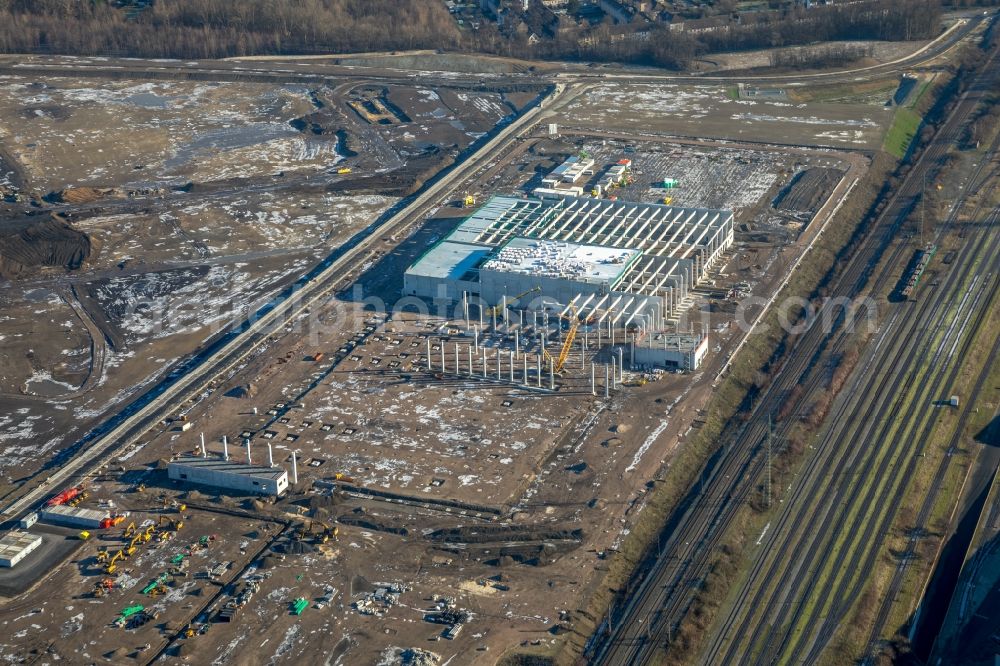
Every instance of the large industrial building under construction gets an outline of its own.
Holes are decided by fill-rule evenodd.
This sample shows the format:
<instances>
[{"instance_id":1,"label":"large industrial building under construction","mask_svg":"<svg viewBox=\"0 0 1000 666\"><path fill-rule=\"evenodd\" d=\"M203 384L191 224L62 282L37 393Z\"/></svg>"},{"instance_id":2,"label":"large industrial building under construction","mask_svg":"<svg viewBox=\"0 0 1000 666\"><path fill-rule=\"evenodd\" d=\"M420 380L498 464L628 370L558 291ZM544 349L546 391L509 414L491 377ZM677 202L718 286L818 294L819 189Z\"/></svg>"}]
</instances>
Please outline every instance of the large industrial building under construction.
<instances>
[{"instance_id":1,"label":"large industrial building under construction","mask_svg":"<svg viewBox=\"0 0 1000 666\"><path fill-rule=\"evenodd\" d=\"M478 298L492 307L532 293L530 302L573 307L581 317L622 325L658 328L677 318L688 303L689 292L733 242L733 212L577 197L537 198L494 196L409 268L404 275L404 294L435 300L455 302ZM522 299L518 307L531 307L528 299Z\"/></svg>"}]
</instances>

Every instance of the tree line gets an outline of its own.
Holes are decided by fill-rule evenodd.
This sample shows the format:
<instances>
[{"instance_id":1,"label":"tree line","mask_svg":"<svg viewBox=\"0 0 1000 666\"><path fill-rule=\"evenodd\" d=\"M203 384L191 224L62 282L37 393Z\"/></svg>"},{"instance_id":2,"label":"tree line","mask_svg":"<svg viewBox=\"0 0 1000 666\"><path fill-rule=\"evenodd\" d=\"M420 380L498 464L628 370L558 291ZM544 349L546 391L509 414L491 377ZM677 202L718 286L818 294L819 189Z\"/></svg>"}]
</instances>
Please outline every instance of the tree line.
<instances>
[{"instance_id":1,"label":"tree line","mask_svg":"<svg viewBox=\"0 0 1000 666\"><path fill-rule=\"evenodd\" d=\"M418 49L440 49L537 58L626 62L678 69L704 53L779 47L820 41L927 39L939 31L941 9L939 0L864 0L844 4L743 14L745 20L700 28L671 29L667 24L616 26L606 22L593 27L563 26L552 35L501 30L494 23L484 22L478 30L461 31L440 0L238 0L155 0L145 9L113 5L101 0L0 0L0 53L46 52L81 55L123 55L140 57L215 58L247 55L329 53Z\"/></svg>"},{"instance_id":2,"label":"tree line","mask_svg":"<svg viewBox=\"0 0 1000 666\"><path fill-rule=\"evenodd\" d=\"M420 0L394 0L390 3L359 0L161 0L138 12L96 0L0 0L0 52L14 53L45 52L82 55L110 54L143 57L214 58L261 54L304 54L322 52L346 52L459 47L462 36L443 3Z\"/></svg>"}]
</instances>

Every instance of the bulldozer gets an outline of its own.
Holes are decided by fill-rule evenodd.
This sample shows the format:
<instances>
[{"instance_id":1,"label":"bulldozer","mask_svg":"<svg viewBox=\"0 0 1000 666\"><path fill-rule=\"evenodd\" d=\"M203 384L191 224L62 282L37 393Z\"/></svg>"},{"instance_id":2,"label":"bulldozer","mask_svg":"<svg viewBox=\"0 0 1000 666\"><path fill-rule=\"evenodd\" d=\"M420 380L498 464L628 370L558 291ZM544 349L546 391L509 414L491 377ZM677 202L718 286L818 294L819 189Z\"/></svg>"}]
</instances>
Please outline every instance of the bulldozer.
<instances>
[{"instance_id":1,"label":"bulldozer","mask_svg":"<svg viewBox=\"0 0 1000 666\"><path fill-rule=\"evenodd\" d=\"M161 527L165 524L174 532L176 532L183 528L184 524L183 519L175 519L164 515L160 515L158 521L157 528Z\"/></svg>"},{"instance_id":2,"label":"bulldozer","mask_svg":"<svg viewBox=\"0 0 1000 666\"><path fill-rule=\"evenodd\" d=\"M302 541L311 540L317 544L324 544L339 534L339 528L335 526L330 526L318 520L313 520L304 523L297 529L293 536L297 541Z\"/></svg>"}]
</instances>

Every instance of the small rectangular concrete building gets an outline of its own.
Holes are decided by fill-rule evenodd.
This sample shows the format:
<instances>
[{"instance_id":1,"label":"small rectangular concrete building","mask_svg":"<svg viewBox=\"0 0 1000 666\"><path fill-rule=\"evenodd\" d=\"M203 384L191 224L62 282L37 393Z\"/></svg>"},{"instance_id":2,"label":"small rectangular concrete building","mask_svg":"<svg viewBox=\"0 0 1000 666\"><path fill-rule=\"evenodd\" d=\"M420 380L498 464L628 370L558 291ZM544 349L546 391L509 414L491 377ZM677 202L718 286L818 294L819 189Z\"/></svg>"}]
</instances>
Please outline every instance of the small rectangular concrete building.
<instances>
[{"instance_id":1,"label":"small rectangular concrete building","mask_svg":"<svg viewBox=\"0 0 1000 666\"><path fill-rule=\"evenodd\" d=\"M653 367L669 369L680 369L693 371L699 368L708 348L708 336L703 336L678 333L653 333L633 344L633 364L640 367Z\"/></svg>"},{"instance_id":2,"label":"small rectangular concrete building","mask_svg":"<svg viewBox=\"0 0 1000 666\"><path fill-rule=\"evenodd\" d=\"M89 509L64 505L58 505L44 508L39 514L41 521L57 525L85 529L95 529L100 528L101 523L110 516L108 511Z\"/></svg>"},{"instance_id":3,"label":"small rectangular concrete building","mask_svg":"<svg viewBox=\"0 0 1000 666\"><path fill-rule=\"evenodd\" d=\"M271 467L240 463L216 457L201 457L187 456L168 462L168 475L171 480L196 484L243 493L278 496L288 488L288 476L286 471L279 467Z\"/></svg>"},{"instance_id":4,"label":"small rectangular concrete building","mask_svg":"<svg viewBox=\"0 0 1000 666\"><path fill-rule=\"evenodd\" d=\"M42 544L42 537L22 531L16 530L7 533L0 540L0 567L13 567Z\"/></svg>"}]
</instances>

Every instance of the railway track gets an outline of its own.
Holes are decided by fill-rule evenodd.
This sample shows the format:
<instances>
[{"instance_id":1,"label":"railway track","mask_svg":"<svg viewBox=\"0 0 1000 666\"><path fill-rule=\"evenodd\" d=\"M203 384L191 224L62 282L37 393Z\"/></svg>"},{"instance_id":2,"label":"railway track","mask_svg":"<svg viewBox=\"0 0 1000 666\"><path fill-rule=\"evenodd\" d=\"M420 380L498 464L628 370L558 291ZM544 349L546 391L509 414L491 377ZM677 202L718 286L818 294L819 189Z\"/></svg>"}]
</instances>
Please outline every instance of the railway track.
<instances>
[{"instance_id":1,"label":"railway track","mask_svg":"<svg viewBox=\"0 0 1000 666\"><path fill-rule=\"evenodd\" d=\"M791 655L809 653L804 662L813 662L862 587L905 490L902 461L914 460L926 439L916 431L930 426L931 400L947 387L958 372L959 364L933 365L935 341L920 332L949 312L952 296L961 296L961 273L986 251L997 252L998 239L982 233L974 247L967 248L938 298L928 298L917 308L901 308L870 356L859 367L879 368L874 380L864 385L869 373L860 373L842 402L813 458L760 552L769 558L760 560L743 589L746 594L759 582L753 597L741 595L736 607L750 610L738 628L731 632L735 638L726 652L709 651L706 659L757 656L756 664L783 661ZM898 429L901 410L910 404L922 407L917 415L909 414L900 433ZM920 386L912 401L894 389L910 386ZM958 340L947 334L937 349ZM882 513L870 518L871 507L887 507ZM834 572L852 572L851 581L837 576ZM840 546L836 539L850 534L849 543ZM822 498L811 505L810 498Z\"/></svg>"},{"instance_id":2,"label":"railway track","mask_svg":"<svg viewBox=\"0 0 1000 666\"><path fill-rule=\"evenodd\" d=\"M942 457L930 487L930 491L924 500L908 541L906 552L914 552L921 535L926 533L926 526L937 500L941 486L954 458L950 453L959 447L961 437L971 417L972 408L982 392L990 370L1000 356L1000 336L994 343L972 390L966 398L962 416L953 433L947 448L949 454ZM911 560L904 556L899 562L893 573L893 577L881 602L872 627L865 652L864 663L871 663L879 647L880 638L884 631L893 605L902 587L907 569Z\"/></svg>"},{"instance_id":3,"label":"railway track","mask_svg":"<svg viewBox=\"0 0 1000 666\"><path fill-rule=\"evenodd\" d=\"M698 486L690 491L666 526L664 545L645 562L645 574L621 594L624 601L613 608L586 650L595 663L648 663L658 647L667 641L689 607L696 588L708 573L712 553L740 506L750 496L765 464L762 450L769 415L776 412L794 385L814 371L824 351L843 347L850 339L839 326L844 320L841 313L831 334L812 327L800 338L787 363L764 393L746 425L723 435L725 445L720 455L710 462ZM832 291L835 296L855 297L869 284L883 254L918 199L928 167L935 164L958 138L980 95L988 89L979 84L964 93L930 146L926 149L874 225L869 241L856 253ZM903 247L898 245L873 284L884 284ZM799 408L807 404L808 391L796 404Z\"/></svg>"},{"instance_id":4,"label":"railway track","mask_svg":"<svg viewBox=\"0 0 1000 666\"><path fill-rule=\"evenodd\" d=\"M888 496L890 485L880 484L878 497L869 493L859 505L861 485L853 484L846 472L849 463L858 470L885 469L878 466L887 460L881 447L873 446L864 459L857 460L849 448L841 448L840 457L831 462L818 454L812 458L801 477L805 478L814 473L822 458L825 469L834 469L833 475L816 479L818 485L824 478L830 480L826 485L798 486L788 502L776 528L770 534L761 552L774 554L771 567L762 574L763 560L758 560L737 602L723 626L715 635L705 658L710 661L721 654L729 656L760 652L760 663L769 663L789 637L791 617L798 617L802 609L787 600L789 592L806 588L806 594L814 587L816 574L812 570L815 560L823 555L828 544L819 540L821 534L856 533L860 535L852 545L873 541L875 537L884 535L891 523L888 515L878 522L877 529L865 529L859 532L865 512L857 510L851 517L850 526L846 525L848 516L837 514L838 522L833 523L831 515L817 512L803 528L799 524L807 519L798 514L792 522L793 533L801 539L790 546L791 534L780 545L777 540L788 523L791 510L808 496L821 497L830 492L837 493L829 508L840 506L896 506L905 490L905 485L895 478L892 497ZM971 248L967 243L958 264L952 267L945 285L934 297L921 302L915 313L897 309L886 331L891 331L895 322L901 318L908 318L884 349L895 355L885 367L898 369L894 374L885 373L876 387L867 390L849 404L846 400L828 422L845 425L828 430L821 445L817 447L821 453L849 441L883 441L894 435L906 445L888 460L898 460L906 452L923 445L930 433L931 426L929 397L952 381L959 367L949 365L951 374L938 373L932 384L929 370L919 378L913 375L916 364L933 340L926 341L922 347L909 340L920 335L920 324L946 313L949 308L948 289L960 287L963 273L982 253L990 234L988 228ZM807 661L817 656L816 650L832 635L838 619L844 615L859 593L865 577L861 569L862 559L855 548L851 548L850 564L844 565L845 549L838 549L833 570L861 571L859 582L843 597L843 601L825 617L822 629L813 643ZM897 401L891 401L892 388L904 385L908 381L922 381L923 391L911 402L920 407L918 416L909 414L903 435L893 431L894 419L886 419L875 436L872 431L879 422L877 415L901 406ZM765 600L763 586L751 600L745 596L754 580L770 581L791 570L794 579L785 586L786 593ZM755 631L750 619L757 610L762 623L755 626L763 640L746 645L744 653L739 651L743 638ZM805 560L784 570L780 569L783 555L804 553ZM984 160L979 166L968 191L976 191L983 180ZM836 597L838 593L825 584L816 594L821 600ZM795 635L808 634L817 621L818 610L808 616L805 628ZM720 651L720 643L727 634L734 636L737 643L724 653ZM751 609L739 628L734 628L735 617L740 609ZM863 563L870 568L876 549L871 549ZM985 280L980 283L979 298L990 288ZM941 346L930 362L931 367L940 361ZM874 359L863 359L859 367L873 367ZM860 377L852 388L853 393L860 391ZM987 259L995 255L996 243L995 238L991 247L994 254L986 254ZM996 225L996 211L986 222ZM949 329L945 334L960 333L963 329ZM863 415L855 408L868 405ZM924 424L923 432L917 432L920 424ZM912 458L908 470L917 463ZM948 225L954 225L954 218L949 218ZM855 411L847 414L848 405ZM852 492L845 498L849 488Z\"/></svg>"}]
</instances>

